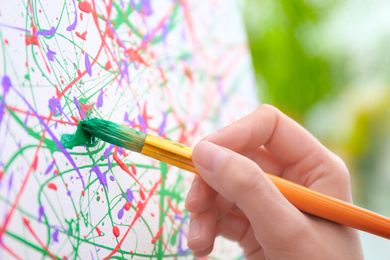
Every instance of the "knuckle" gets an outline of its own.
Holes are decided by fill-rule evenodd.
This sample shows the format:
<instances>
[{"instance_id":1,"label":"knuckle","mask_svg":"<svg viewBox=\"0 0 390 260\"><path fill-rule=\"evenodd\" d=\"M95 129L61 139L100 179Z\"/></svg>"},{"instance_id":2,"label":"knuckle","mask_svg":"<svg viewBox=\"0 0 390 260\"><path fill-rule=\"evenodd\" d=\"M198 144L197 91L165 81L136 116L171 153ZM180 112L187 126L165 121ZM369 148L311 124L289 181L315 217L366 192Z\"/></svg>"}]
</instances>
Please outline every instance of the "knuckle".
<instances>
[{"instance_id":1,"label":"knuckle","mask_svg":"<svg viewBox=\"0 0 390 260\"><path fill-rule=\"evenodd\" d=\"M281 242L283 241L287 243L295 243L299 244L304 240L306 240L309 236L309 230L311 230L308 226L306 221L302 221L302 218L294 219L294 217L290 217L289 222L285 224L288 226L282 226L283 230L280 231L279 234L280 235L279 240Z\"/></svg>"},{"instance_id":2,"label":"knuckle","mask_svg":"<svg viewBox=\"0 0 390 260\"><path fill-rule=\"evenodd\" d=\"M333 176L339 183L348 184L350 181L350 175L347 167L343 160L337 155L333 153L330 153L330 160L332 163L333 164L329 164L331 168L330 170L331 170Z\"/></svg>"},{"instance_id":3,"label":"knuckle","mask_svg":"<svg viewBox=\"0 0 390 260\"><path fill-rule=\"evenodd\" d=\"M237 174L233 174L233 178L231 182L231 190L233 191L234 201L238 201L242 199L248 198L248 196L253 196L250 194L259 194L261 191L261 182L262 184L260 173L260 169L258 165L248 159L248 160L243 166L241 172Z\"/></svg>"}]
</instances>

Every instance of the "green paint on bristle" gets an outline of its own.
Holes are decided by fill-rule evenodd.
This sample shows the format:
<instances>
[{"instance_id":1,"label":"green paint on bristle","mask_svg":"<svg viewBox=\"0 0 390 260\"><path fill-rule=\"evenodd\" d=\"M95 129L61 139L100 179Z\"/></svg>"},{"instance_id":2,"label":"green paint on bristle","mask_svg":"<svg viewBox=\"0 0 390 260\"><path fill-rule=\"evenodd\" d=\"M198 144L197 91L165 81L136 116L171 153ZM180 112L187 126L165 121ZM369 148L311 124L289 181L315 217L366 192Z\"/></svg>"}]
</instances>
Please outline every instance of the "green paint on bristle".
<instances>
[{"instance_id":1,"label":"green paint on bristle","mask_svg":"<svg viewBox=\"0 0 390 260\"><path fill-rule=\"evenodd\" d=\"M82 146L93 147L97 145L98 141L96 137L83 130L82 126L83 122L84 121L80 121L76 131L74 134L63 134L60 141L64 148L72 149L74 147L78 146Z\"/></svg>"},{"instance_id":2,"label":"green paint on bristle","mask_svg":"<svg viewBox=\"0 0 390 260\"><path fill-rule=\"evenodd\" d=\"M143 133L122 125L112 122L96 118L92 118L83 120L81 126L84 131L89 133L92 136L99 138L104 141L115 145L121 147L137 152L141 152L147 135Z\"/></svg>"}]
</instances>

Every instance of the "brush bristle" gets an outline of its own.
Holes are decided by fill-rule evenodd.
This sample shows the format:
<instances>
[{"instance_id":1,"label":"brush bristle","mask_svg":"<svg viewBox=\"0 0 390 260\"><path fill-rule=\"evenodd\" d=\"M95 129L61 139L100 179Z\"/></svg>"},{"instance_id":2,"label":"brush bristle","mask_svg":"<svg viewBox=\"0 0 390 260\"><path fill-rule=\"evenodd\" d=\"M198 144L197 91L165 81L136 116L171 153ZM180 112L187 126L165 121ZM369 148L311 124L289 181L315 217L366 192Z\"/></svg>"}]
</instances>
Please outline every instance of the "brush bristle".
<instances>
[{"instance_id":1,"label":"brush bristle","mask_svg":"<svg viewBox=\"0 0 390 260\"><path fill-rule=\"evenodd\" d=\"M108 121L96 118L90 118L92 119L87 119L80 122L82 129L90 134L99 138L107 142L115 145L121 147L137 152L141 152L145 142L146 134L113 122Z\"/></svg>"}]
</instances>

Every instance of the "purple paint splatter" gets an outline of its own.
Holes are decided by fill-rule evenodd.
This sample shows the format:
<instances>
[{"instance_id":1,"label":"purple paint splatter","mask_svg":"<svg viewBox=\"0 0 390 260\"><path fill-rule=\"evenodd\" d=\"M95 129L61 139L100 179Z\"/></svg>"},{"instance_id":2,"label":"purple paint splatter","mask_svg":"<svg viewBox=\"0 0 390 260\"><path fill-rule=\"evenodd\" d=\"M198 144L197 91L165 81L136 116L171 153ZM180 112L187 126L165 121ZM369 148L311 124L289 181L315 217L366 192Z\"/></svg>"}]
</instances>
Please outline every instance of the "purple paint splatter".
<instances>
[{"instance_id":1,"label":"purple paint splatter","mask_svg":"<svg viewBox=\"0 0 390 260\"><path fill-rule=\"evenodd\" d=\"M55 52L51 50L50 49L48 45L47 46L47 54L46 54L48 59L53 62L54 62L54 55L56 55L56 52Z\"/></svg>"},{"instance_id":2,"label":"purple paint splatter","mask_svg":"<svg viewBox=\"0 0 390 260\"><path fill-rule=\"evenodd\" d=\"M9 25L2 23L0 23L0 26L3 27L7 27L9 28L18 30L26 32L30 34L31 34L31 31L27 29L23 28L21 28Z\"/></svg>"},{"instance_id":3,"label":"purple paint splatter","mask_svg":"<svg viewBox=\"0 0 390 260\"><path fill-rule=\"evenodd\" d=\"M4 112L5 106L5 99L10 87L12 86L10 78L8 76L4 76L2 79L3 94L2 100L0 104L0 125L1 125L2 120Z\"/></svg>"},{"instance_id":4,"label":"purple paint splatter","mask_svg":"<svg viewBox=\"0 0 390 260\"><path fill-rule=\"evenodd\" d=\"M83 188L84 190L85 188L85 183L80 171L78 167L69 153L63 146L61 143L51 130L49 126L47 125L45 121L34 109L28 102L20 92L15 88L12 89L17 93L17 94L25 103L28 107L34 114L39 121L42 126L43 126L54 142L58 148L68 160L71 164L81 180Z\"/></svg>"},{"instance_id":5,"label":"purple paint splatter","mask_svg":"<svg viewBox=\"0 0 390 260\"><path fill-rule=\"evenodd\" d=\"M106 160L109 156L113 148L114 150L115 146L116 145L110 144L109 147L106 148L103 154L103 155Z\"/></svg>"},{"instance_id":6,"label":"purple paint splatter","mask_svg":"<svg viewBox=\"0 0 390 260\"><path fill-rule=\"evenodd\" d=\"M122 219L124 214L124 205L118 212L118 219Z\"/></svg>"},{"instance_id":7,"label":"purple paint splatter","mask_svg":"<svg viewBox=\"0 0 390 260\"><path fill-rule=\"evenodd\" d=\"M88 54L86 52L85 55L85 66L88 73L91 78L92 75L92 70L91 65Z\"/></svg>"},{"instance_id":8,"label":"purple paint splatter","mask_svg":"<svg viewBox=\"0 0 390 260\"><path fill-rule=\"evenodd\" d=\"M162 112L163 118L163 120L158 129L158 133L160 136L163 135L165 130L167 117L166 113Z\"/></svg>"},{"instance_id":9,"label":"purple paint splatter","mask_svg":"<svg viewBox=\"0 0 390 260\"><path fill-rule=\"evenodd\" d=\"M124 62L123 70L122 68L121 76L119 80L118 85L116 89L116 90L115 94L116 93L118 89L121 84L122 80L123 80L124 76L126 76L128 83L130 80L128 69L128 64L126 60Z\"/></svg>"},{"instance_id":10,"label":"purple paint splatter","mask_svg":"<svg viewBox=\"0 0 390 260\"><path fill-rule=\"evenodd\" d=\"M138 117L137 117L140 124L145 134L147 131L146 124L143 116L142 115L138 115Z\"/></svg>"},{"instance_id":11,"label":"purple paint splatter","mask_svg":"<svg viewBox=\"0 0 390 260\"><path fill-rule=\"evenodd\" d=\"M37 32L33 34L36 36L40 35L48 37L54 35L56 33L56 29L53 25L51 28L52 29L46 30L37 31Z\"/></svg>"},{"instance_id":12,"label":"purple paint splatter","mask_svg":"<svg viewBox=\"0 0 390 260\"><path fill-rule=\"evenodd\" d=\"M106 174L102 173L100 169L97 164L95 164L90 171L91 172L95 172L99 180L102 185L107 187L108 189Z\"/></svg>"},{"instance_id":13,"label":"purple paint splatter","mask_svg":"<svg viewBox=\"0 0 390 260\"><path fill-rule=\"evenodd\" d=\"M108 162L108 170L112 169L110 168L112 167L110 158L107 158Z\"/></svg>"},{"instance_id":14,"label":"purple paint splatter","mask_svg":"<svg viewBox=\"0 0 390 260\"><path fill-rule=\"evenodd\" d=\"M24 126L26 129L27 125L27 124L30 114L29 110L24 121Z\"/></svg>"},{"instance_id":15,"label":"purple paint splatter","mask_svg":"<svg viewBox=\"0 0 390 260\"><path fill-rule=\"evenodd\" d=\"M73 2L74 7L75 11L75 18L73 23L67 27L67 31L71 31L75 30L75 29L77 25L77 10L75 0L72 0Z\"/></svg>"},{"instance_id":16,"label":"purple paint splatter","mask_svg":"<svg viewBox=\"0 0 390 260\"><path fill-rule=\"evenodd\" d=\"M44 213L44 207L41 205L40 204L38 211L38 221L41 222L42 222L42 217Z\"/></svg>"},{"instance_id":17,"label":"purple paint splatter","mask_svg":"<svg viewBox=\"0 0 390 260\"><path fill-rule=\"evenodd\" d=\"M153 11L152 12L151 4L150 0L141 0L141 3L140 1L142 12L147 16L148 16L152 15Z\"/></svg>"},{"instance_id":18,"label":"purple paint splatter","mask_svg":"<svg viewBox=\"0 0 390 260\"><path fill-rule=\"evenodd\" d=\"M59 230L57 229L53 232L52 237L55 242L59 242L58 238L59 232Z\"/></svg>"},{"instance_id":19,"label":"purple paint splatter","mask_svg":"<svg viewBox=\"0 0 390 260\"><path fill-rule=\"evenodd\" d=\"M133 200L133 194L131 190L132 189L127 189L126 192L126 197L129 202L132 202Z\"/></svg>"},{"instance_id":20,"label":"purple paint splatter","mask_svg":"<svg viewBox=\"0 0 390 260\"><path fill-rule=\"evenodd\" d=\"M74 102L82 117L84 120L86 117L86 116L80 105L80 104L77 98L74 96Z\"/></svg>"},{"instance_id":21,"label":"purple paint splatter","mask_svg":"<svg viewBox=\"0 0 390 260\"><path fill-rule=\"evenodd\" d=\"M63 114L63 113L60 100L57 98L53 98L49 99L49 107L54 116L58 116L62 114Z\"/></svg>"},{"instance_id":22,"label":"purple paint splatter","mask_svg":"<svg viewBox=\"0 0 390 260\"><path fill-rule=\"evenodd\" d=\"M100 92L97 99L96 107L99 108L103 106L103 88L101 88Z\"/></svg>"},{"instance_id":23,"label":"purple paint splatter","mask_svg":"<svg viewBox=\"0 0 390 260\"><path fill-rule=\"evenodd\" d=\"M53 160L46 170L44 174L45 175L47 175L53 168L55 164L55 160Z\"/></svg>"},{"instance_id":24,"label":"purple paint splatter","mask_svg":"<svg viewBox=\"0 0 390 260\"><path fill-rule=\"evenodd\" d=\"M129 119L129 115L127 111L126 111L124 115L124 121L128 123L133 127L135 126L135 122L134 122Z\"/></svg>"}]
</instances>

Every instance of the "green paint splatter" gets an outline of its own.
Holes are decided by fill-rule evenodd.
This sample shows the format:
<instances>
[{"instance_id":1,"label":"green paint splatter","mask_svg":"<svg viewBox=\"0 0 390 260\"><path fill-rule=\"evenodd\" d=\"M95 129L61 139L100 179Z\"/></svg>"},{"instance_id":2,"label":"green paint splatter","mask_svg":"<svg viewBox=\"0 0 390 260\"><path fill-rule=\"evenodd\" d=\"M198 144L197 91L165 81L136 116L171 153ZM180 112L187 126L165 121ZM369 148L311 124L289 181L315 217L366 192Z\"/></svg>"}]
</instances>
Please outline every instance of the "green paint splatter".
<instances>
[{"instance_id":1,"label":"green paint splatter","mask_svg":"<svg viewBox=\"0 0 390 260\"><path fill-rule=\"evenodd\" d=\"M137 152L141 152L143 146L146 138L146 134L116 123L96 118L92 118L83 120L81 127L92 136L95 136L106 142Z\"/></svg>"},{"instance_id":2,"label":"green paint splatter","mask_svg":"<svg viewBox=\"0 0 390 260\"><path fill-rule=\"evenodd\" d=\"M83 122L84 121L80 121L76 131L74 134L63 134L60 140L65 149L66 148L73 149L71 148L78 146L82 146L93 147L97 145L98 141L98 139L94 136L83 130L82 126Z\"/></svg>"}]
</instances>

